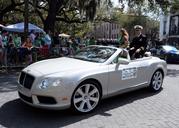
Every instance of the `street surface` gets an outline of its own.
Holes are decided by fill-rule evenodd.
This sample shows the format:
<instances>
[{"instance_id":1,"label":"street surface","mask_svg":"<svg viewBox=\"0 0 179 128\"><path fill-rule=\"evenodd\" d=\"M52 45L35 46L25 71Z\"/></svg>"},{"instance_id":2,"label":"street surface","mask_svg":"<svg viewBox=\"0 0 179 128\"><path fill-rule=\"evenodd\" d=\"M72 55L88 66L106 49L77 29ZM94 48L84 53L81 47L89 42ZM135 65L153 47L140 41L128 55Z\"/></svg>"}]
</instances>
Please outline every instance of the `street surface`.
<instances>
[{"instance_id":1,"label":"street surface","mask_svg":"<svg viewBox=\"0 0 179 128\"><path fill-rule=\"evenodd\" d=\"M179 128L179 65L171 64L168 67L168 75L164 80L163 87L162 91L158 93L152 93L145 89L140 90L121 95L107 99L101 102L98 108L92 113L84 115L74 114L69 110L57 111L53 111L37 109L28 106L24 104L19 100L16 89L18 73L4 74L0 74L0 127L15 128L59 128L63 127L68 128Z\"/></svg>"}]
</instances>

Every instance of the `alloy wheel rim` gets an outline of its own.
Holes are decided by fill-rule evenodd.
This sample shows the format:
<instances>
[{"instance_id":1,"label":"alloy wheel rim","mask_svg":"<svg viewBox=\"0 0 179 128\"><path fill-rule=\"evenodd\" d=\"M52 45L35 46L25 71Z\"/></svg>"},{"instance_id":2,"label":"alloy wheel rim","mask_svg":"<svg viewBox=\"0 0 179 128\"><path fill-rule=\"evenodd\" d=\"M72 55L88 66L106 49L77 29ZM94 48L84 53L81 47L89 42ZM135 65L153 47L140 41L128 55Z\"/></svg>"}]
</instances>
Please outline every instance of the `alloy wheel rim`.
<instances>
[{"instance_id":1,"label":"alloy wheel rim","mask_svg":"<svg viewBox=\"0 0 179 128\"><path fill-rule=\"evenodd\" d=\"M162 85L162 81L163 77L161 72L159 71L158 71L154 74L153 78L153 82L152 83L153 87L155 90L159 90L160 89Z\"/></svg>"},{"instance_id":2,"label":"alloy wheel rim","mask_svg":"<svg viewBox=\"0 0 179 128\"><path fill-rule=\"evenodd\" d=\"M73 102L76 109L81 112L88 112L92 110L96 107L98 103L100 98L100 94L98 89L95 85L91 84L84 84L84 85L78 88L75 93L73 98Z\"/></svg>"}]
</instances>

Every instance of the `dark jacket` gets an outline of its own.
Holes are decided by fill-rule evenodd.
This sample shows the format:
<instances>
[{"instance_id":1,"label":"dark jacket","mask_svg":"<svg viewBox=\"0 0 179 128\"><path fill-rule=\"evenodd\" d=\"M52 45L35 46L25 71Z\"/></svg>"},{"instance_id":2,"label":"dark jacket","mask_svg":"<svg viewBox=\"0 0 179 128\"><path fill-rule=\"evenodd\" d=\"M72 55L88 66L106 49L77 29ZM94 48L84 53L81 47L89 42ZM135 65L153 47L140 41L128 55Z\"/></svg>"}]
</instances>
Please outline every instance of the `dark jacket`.
<instances>
[{"instance_id":1,"label":"dark jacket","mask_svg":"<svg viewBox=\"0 0 179 128\"><path fill-rule=\"evenodd\" d=\"M134 47L135 49L136 50L140 48L141 50L145 51L147 46L147 37L145 35L141 34L140 36L136 37L134 37L130 45L130 48Z\"/></svg>"}]
</instances>

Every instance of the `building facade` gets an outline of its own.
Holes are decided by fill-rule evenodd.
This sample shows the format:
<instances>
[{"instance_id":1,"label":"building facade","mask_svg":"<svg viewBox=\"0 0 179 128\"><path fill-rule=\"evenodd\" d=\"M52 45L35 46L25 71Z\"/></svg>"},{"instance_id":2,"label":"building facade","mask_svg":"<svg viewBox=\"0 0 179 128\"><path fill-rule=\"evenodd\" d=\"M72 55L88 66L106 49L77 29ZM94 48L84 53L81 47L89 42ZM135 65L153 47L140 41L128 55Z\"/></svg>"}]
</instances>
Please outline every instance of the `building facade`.
<instances>
[{"instance_id":1,"label":"building facade","mask_svg":"<svg viewBox=\"0 0 179 128\"><path fill-rule=\"evenodd\" d=\"M167 15L162 15L160 18L160 40L165 44L167 44L175 46L178 48L179 48L179 11L175 11L175 13L170 13Z\"/></svg>"},{"instance_id":2,"label":"building facade","mask_svg":"<svg viewBox=\"0 0 179 128\"><path fill-rule=\"evenodd\" d=\"M103 23L95 25L93 32L94 37L97 39L117 39L119 36L120 32L120 28L119 24L110 22L103 22Z\"/></svg>"}]
</instances>

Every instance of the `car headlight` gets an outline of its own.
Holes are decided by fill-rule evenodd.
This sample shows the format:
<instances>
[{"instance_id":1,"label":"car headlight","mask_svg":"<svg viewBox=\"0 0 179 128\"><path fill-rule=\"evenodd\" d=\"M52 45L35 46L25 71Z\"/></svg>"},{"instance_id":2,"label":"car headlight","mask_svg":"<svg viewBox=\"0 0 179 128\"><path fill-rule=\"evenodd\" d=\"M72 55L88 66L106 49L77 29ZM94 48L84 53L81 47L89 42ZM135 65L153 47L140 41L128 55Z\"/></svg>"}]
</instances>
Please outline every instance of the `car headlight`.
<instances>
[{"instance_id":1,"label":"car headlight","mask_svg":"<svg viewBox=\"0 0 179 128\"><path fill-rule=\"evenodd\" d=\"M61 85L61 81L62 80L59 79L55 80L52 84L52 86L56 86L54 87Z\"/></svg>"},{"instance_id":2,"label":"car headlight","mask_svg":"<svg viewBox=\"0 0 179 128\"><path fill-rule=\"evenodd\" d=\"M39 86L40 89L46 89L49 85L49 80L47 79L43 79L45 80L42 80Z\"/></svg>"},{"instance_id":3,"label":"car headlight","mask_svg":"<svg viewBox=\"0 0 179 128\"><path fill-rule=\"evenodd\" d=\"M49 79L45 78L47 79L42 80L39 86L40 89L45 89L50 86L54 86L55 87L61 85L61 83L62 83L60 79L54 79L56 80L51 79L47 78Z\"/></svg>"}]
</instances>

